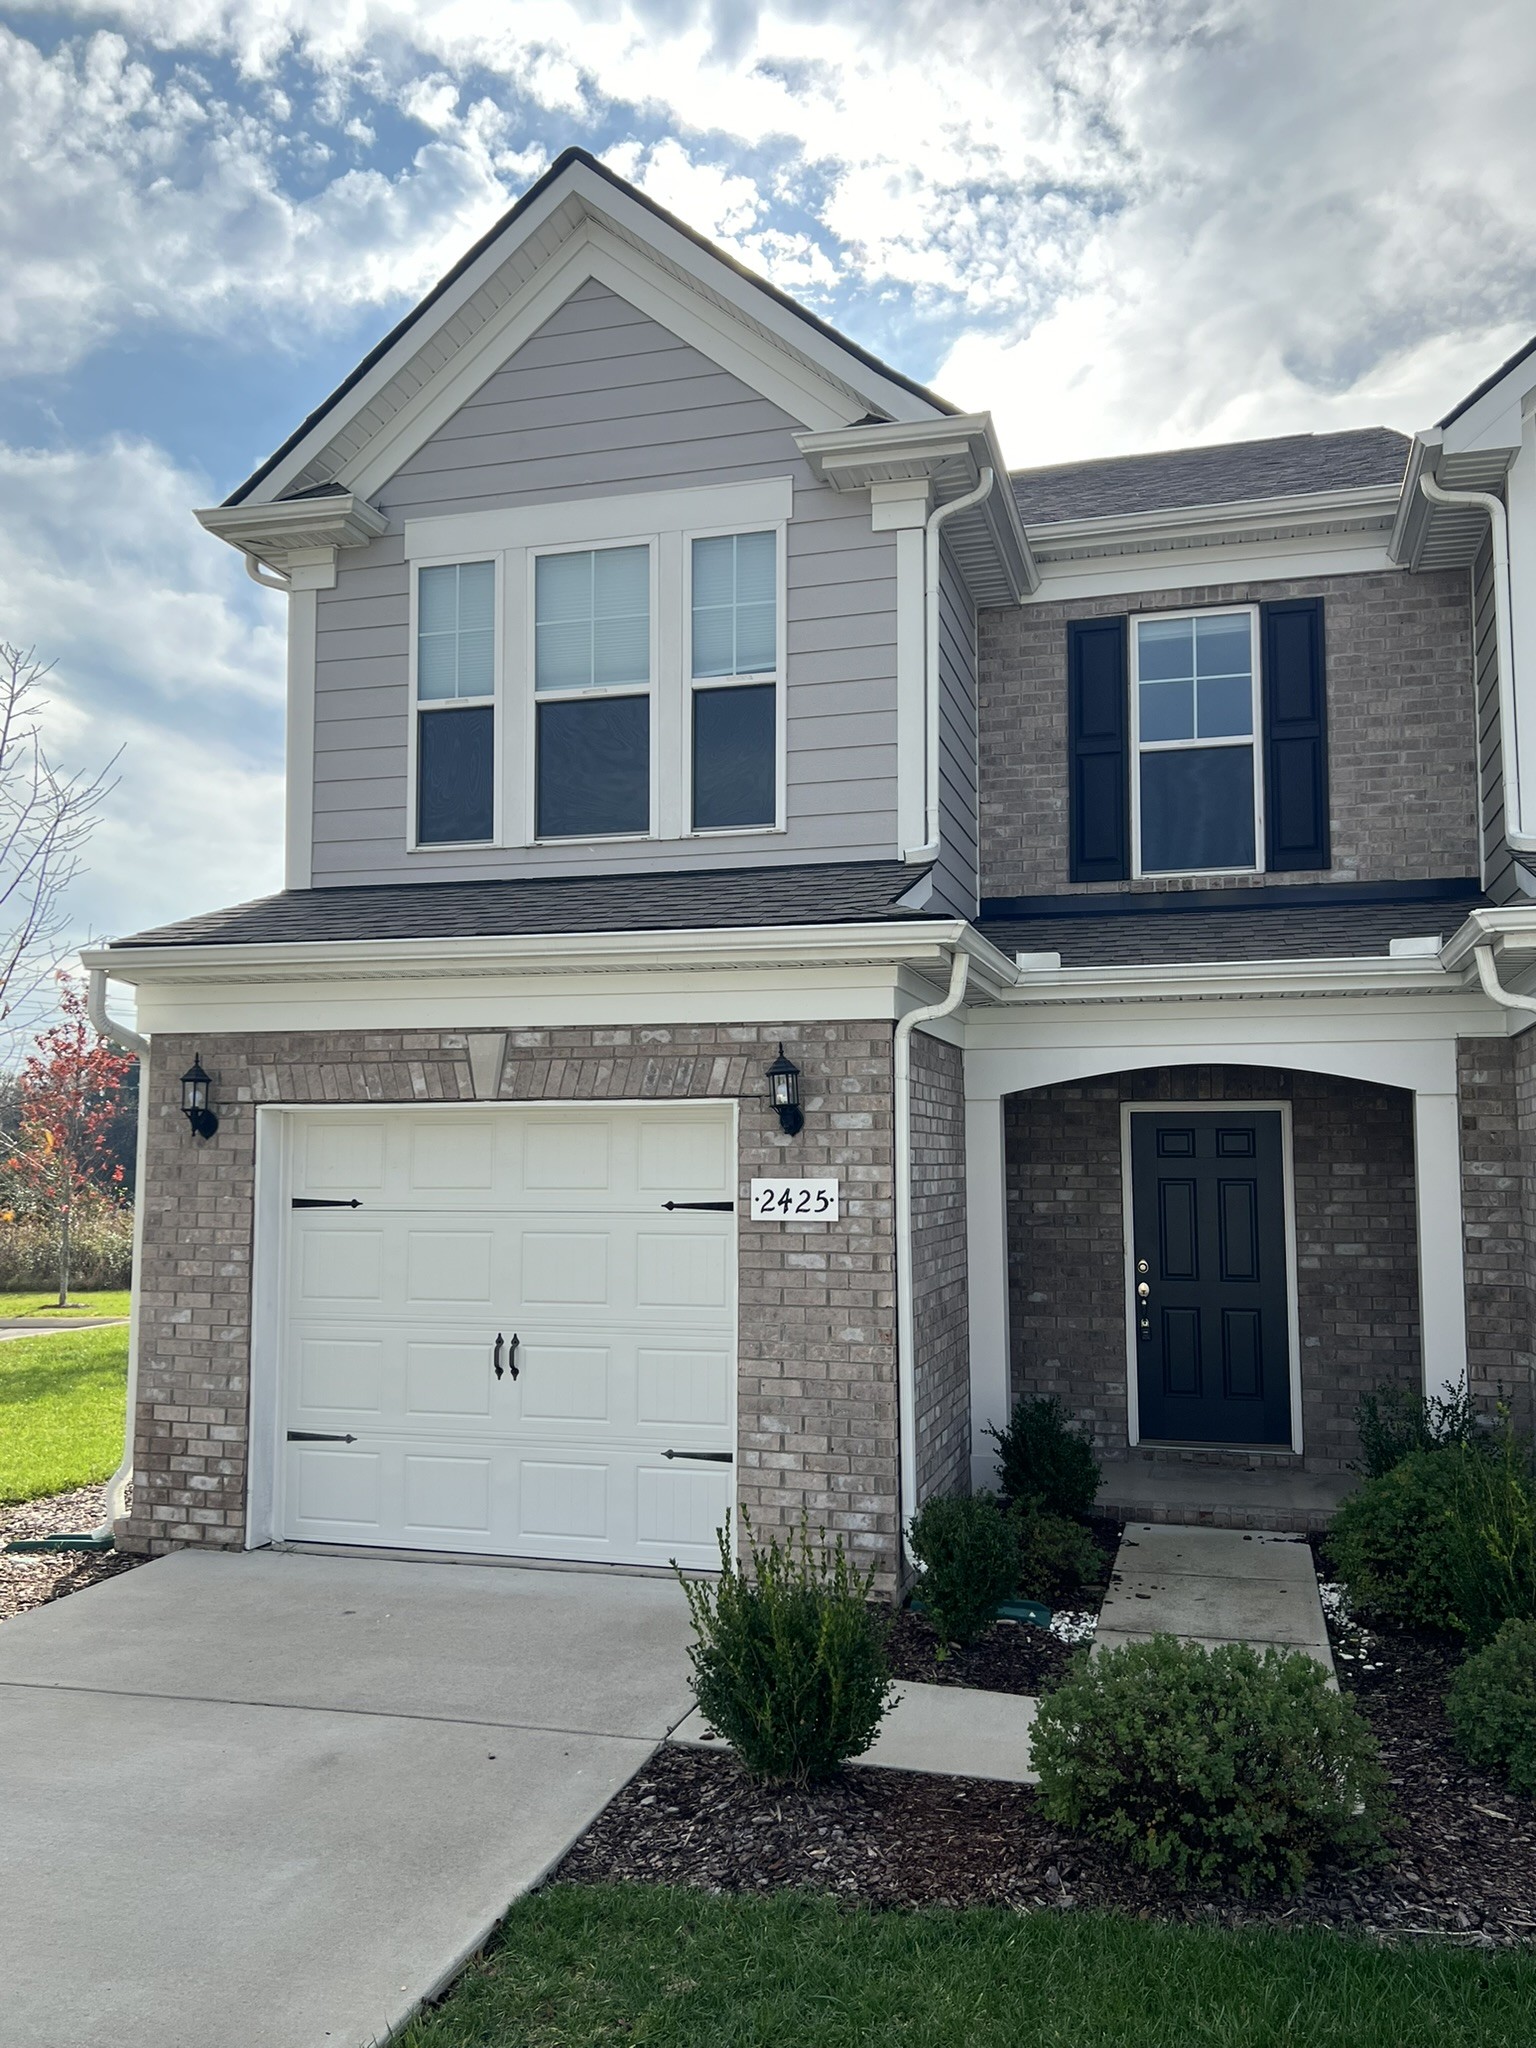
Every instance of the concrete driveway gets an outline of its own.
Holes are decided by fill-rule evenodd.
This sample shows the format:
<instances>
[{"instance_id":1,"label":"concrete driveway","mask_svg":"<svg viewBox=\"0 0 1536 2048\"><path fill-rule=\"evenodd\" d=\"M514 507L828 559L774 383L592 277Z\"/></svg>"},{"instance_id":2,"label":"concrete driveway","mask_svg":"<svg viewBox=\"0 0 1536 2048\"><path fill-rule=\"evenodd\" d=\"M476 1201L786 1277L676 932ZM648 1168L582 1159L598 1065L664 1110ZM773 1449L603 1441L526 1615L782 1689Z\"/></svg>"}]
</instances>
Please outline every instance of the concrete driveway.
<instances>
[{"instance_id":1,"label":"concrete driveway","mask_svg":"<svg viewBox=\"0 0 1536 2048\"><path fill-rule=\"evenodd\" d=\"M0 1626L0 1797L7 1879L0 1919L0 2048L366 2048L440 1985L519 1893L540 1877L689 1709L687 1604L673 1582L616 1575L256 1553L231 1556L181 1552Z\"/></svg>"}]
</instances>

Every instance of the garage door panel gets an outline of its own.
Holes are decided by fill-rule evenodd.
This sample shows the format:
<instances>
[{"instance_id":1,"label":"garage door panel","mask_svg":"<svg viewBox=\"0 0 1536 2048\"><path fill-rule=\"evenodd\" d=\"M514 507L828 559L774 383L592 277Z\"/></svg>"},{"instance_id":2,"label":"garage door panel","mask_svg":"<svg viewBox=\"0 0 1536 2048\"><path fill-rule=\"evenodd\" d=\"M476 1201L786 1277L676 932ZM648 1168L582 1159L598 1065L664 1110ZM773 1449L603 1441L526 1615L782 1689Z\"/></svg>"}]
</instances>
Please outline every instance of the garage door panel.
<instances>
[{"instance_id":1,"label":"garage door panel","mask_svg":"<svg viewBox=\"0 0 1536 2048\"><path fill-rule=\"evenodd\" d=\"M491 1306L494 1239L490 1231L475 1232L449 1229L413 1230L406 1232L406 1305L450 1303L483 1306L488 1312Z\"/></svg>"},{"instance_id":2,"label":"garage door panel","mask_svg":"<svg viewBox=\"0 0 1536 2048\"><path fill-rule=\"evenodd\" d=\"M417 1536L449 1532L455 1536L491 1534L492 1461L486 1456L405 1454L403 1463L405 1529Z\"/></svg>"},{"instance_id":3,"label":"garage door panel","mask_svg":"<svg viewBox=\"0 0 1536 2048\"><path fill-rule=\"evenodd\" d=\"M602 1305L609 1300L610 1245L607 1233L564 1231L527 1231L521 1238L522 1301L541 1307Z\"/></svg>"},{"instance_id":4,"label":"garage door panel","mask_svg":"<svg viewBox=\"0 0 1536 2048\"><path fill-rule=\"evenodd\" d=\"M301 1409L307 1413L330 1410L360 1414L379 1415L384 1407L384 1345L379 1339L299 1336L296 1347L297 1397Z\"/></svg>"},{"instance_id":5,"label":"garage door panel","mask_svg":"<svg viewBox=\"0 0 1536 2048\"><path fill-rule=\"evenodd\" d=\"M636 1358L637 1419L641 1424L722 1426L728 1421L729 1353L722 1350L692 1352L669 1348L640 1348Z\"/></svg>"},{"instance_id":6,"label":"garage door panel","mask_svg":"<svg viewBox=\"0 0 1536 2048\"><path fill-rule=\"evenodd\" d=\"M520 1346L520 1412L524 1420L563 1422L613 1420L610 1382L612 1354L609 1349L526 1342Z\"/></svg>"},{"instance_id":7,"label":"garage door panel","mask_svg":"<svg viewBox=\"0 0 1536 2048\"><path fill-rule=\"evenodd\" d=\"M301 1197L350 1205L289 1209L282 1358L284 1428L346 1435L355 1443L283 1443L283 1533L304 1540L599 1562L716 1563L714 1533L734 1494L731 1466L662 1459L662 1451L728 1453L733 1412L735 1217L724 1213L661 1214L664 1201L726 1201L734 1186L729 1117L667 1110L450 1112L403 1107L351 1120L327 1111L295 1113L291 1189ZM516 1334L518 1376L493 1374L497 1334L507 1361Z\"/></svg>"},{"instance_id":8,"label":"garage door panel","mask_svg":"<svg viewBox=\"0 0 1536 2048\"><path fill-rule=\"evenodd\" d=\"M417 1339L407 1341L405 1349L405 1415L411 1419L491 1417L493 1378L489 1347L478 1341L459 1343L430 1342Z\"/></svg>"}]
</instances>

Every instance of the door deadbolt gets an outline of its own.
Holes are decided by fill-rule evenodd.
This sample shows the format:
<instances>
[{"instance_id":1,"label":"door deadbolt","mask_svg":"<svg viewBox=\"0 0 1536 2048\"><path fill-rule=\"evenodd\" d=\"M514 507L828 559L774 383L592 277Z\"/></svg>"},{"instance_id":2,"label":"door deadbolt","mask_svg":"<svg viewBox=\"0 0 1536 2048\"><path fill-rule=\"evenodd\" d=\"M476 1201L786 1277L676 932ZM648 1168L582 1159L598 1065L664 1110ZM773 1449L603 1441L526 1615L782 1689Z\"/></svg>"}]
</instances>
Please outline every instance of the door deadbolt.
<instances>
[{"instance_id":1,"label":"door deadbolt","mask_svg":"<svg viewBox=\"0 0 1536 2048\"><path fill-rule=\"evenodd\" d=\"M1143 1258L1136 1261L1136 1270L1139 1275L1146 1275L1149 1270L1149 1262Z\"/></svg>"}]
</instances>

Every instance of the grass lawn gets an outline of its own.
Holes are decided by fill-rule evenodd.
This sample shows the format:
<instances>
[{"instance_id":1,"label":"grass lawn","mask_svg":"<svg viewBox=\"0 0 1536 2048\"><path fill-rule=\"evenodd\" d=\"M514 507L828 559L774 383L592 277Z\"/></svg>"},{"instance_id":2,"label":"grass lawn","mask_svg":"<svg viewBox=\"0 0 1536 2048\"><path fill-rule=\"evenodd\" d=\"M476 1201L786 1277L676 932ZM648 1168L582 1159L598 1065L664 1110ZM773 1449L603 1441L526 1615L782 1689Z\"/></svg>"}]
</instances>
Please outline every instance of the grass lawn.
<instances>
[{"instance_id":1,"label":"grass lawn","mask_svg":"<svg viewBox=\"0 0 1536 2048\"><path fill-rule=\"evenodd\" d=\"M128 1290L86 1292L71 1290L69 1309L58 1308L55 1295L45 1290L0 1291L0 1317L50 1317L65 1320L84 1315L97 1317L128 1316L130 1296Z\"/></svg>"},{"instance_id":2,"label":"grass lawn","mask_svg":"<svg viewBox=\"0 0 1536 2048\"><path fill-rule=\"evenodd\" d=\"M490 1957L472 1967L443 2005L396 2036L396 2048L760 2048L1178 2048L1486 2048L1527 2048L1536 2034L1536 1957L1433 1949L1386 1950L1322 1932L1242 1933L1166 1926L1088 1914L1016 1916L996 1909L869 1914L796 1893L749 1899L637 1885L549 1888L516 1905Z\"/></svg>"},{"instance_id":3,"label":"grass lawn","mask_svg":"<svg viewBox=\"0 0 1536 2048\"><path fill-rule=\"evenodd\" d=\"M23 1501L108 1479L121 1458L124 1436L128 1330L123 1326L0 1341L0 1504Z\"/></svg>"}]
</instances>

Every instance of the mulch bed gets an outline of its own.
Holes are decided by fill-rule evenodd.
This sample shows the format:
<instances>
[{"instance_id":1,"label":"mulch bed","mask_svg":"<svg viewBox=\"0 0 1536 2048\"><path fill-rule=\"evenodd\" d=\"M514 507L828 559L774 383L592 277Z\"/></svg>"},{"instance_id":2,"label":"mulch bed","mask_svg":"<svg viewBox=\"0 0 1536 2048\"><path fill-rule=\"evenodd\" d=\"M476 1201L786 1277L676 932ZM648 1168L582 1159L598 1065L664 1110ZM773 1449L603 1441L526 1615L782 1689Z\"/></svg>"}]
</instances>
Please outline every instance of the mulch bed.
<instances>
[{"instance_id":1,"label":"mulch bed","mask_svg":"<svg viewBox=\"0 0 1536 2048\"><path fill-rule=\"evenodd\" d=\"M114 1552L49 1552L14 1554L0 1552L0 1621L136 1567L147 1560ZM103 1519L106 1487L93 1485L15 1506L0 1506L0 1541L94 1530Z\"/></svg>"},{"instance_id":2,"label":"mulch bed","mask_svg":"<svg viewBox=\"0 0 1536 2048\"><path fill-rule=\"evenodd\" d=\"M1451 1742L1441 1702L1460 1653L1454 1644L1419 1638L1364 1637L1341 1623L1334 1635L1341 1684L1357 1697L1375 1730L1400 1814L1393 1862L1372 1871L1320 1870L1300 1897L1245 1900L1233 1894L1178 1894L1116 1855L1046 1822L1032 1789L979 1780L852 1767L826 1786L804 1794L755 1787L729 1753L665 1745L568 1853L557 1876L578 1883L622 1879L693 1885L720 1892L761 1892L799 1885L874 1907L992 1904L1025 1911L1111 1908L1138 1918L1213 1924L1321 1925L1385 1938L1442 1937L1470 1946L1514 1947L1536 1939L1536 1804L1465 1764ZM1071 1652L1038 1632L999 1625L944 1682L986 1686L988 1670L1015 1677L1027 1658L1040 1670L1063 1667ZM915 1637L914 1625L897 1629L898 1675L934 1679L931 1645ZM923 1670L902 1668L902 1648L929 1661Z\"/></svg>"}]
</instances>

